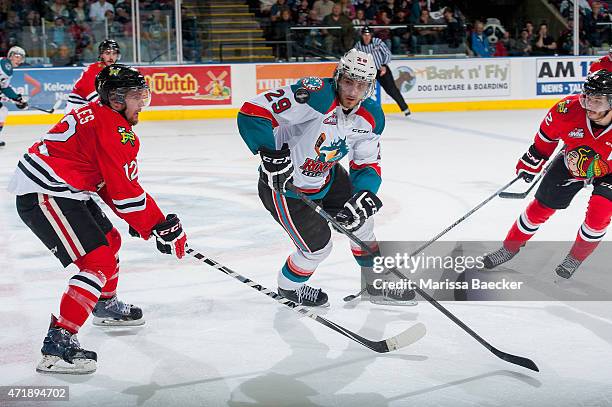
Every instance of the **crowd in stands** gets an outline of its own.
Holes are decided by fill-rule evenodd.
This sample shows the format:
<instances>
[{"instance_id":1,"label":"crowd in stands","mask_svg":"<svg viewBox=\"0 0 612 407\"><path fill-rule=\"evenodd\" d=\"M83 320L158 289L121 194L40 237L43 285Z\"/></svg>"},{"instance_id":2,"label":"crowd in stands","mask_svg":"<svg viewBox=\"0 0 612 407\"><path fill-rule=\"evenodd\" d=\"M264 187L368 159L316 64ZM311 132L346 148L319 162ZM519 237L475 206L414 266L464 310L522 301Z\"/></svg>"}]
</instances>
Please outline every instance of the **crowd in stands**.
<instances>
[{"instance_id":1,"label":"crowd in stands","mask_svg":"<svg viewBox=\"0 0 612 407\"><path fill-rule=\"evenodd\" d=\"M19 45L26 49L29 57L47 57L54 66L68 66L95 61L98 55L97 45L106 38L113 38L119 43L124 53L131 51L133 32L131 10L131 1L127 0L0 0L0 55L4 55L11 46ZM151 59L164 50L157 49L165 44L167 25L161 18L162 13L174 13L174 0L140 0L139 5L143 23L142 38L146 45L145 49L151 54L147 56Z\"/></svg>"},{"instance_id":2,"label":"crowd in stands","mask_svg":"<svg viewBox=\"0 0 612 407\"><path fill-rule=\"evenodd\" d=\"M375 36L383 40L394 54L441 53L466 53L471 56L491 57L497 56L564 55L573 54L573 22L571 16L573 0L550 0L565 18L566 29L557 35L550 33L545 22L535 25L531 20L512 27L504 28L496 18L469 21L453 0L249 0L253 11L261 18L268 40L282 41L293 40L308 49L312 47L337 55L349 49L359 39L358 32L363 25L388 25L390 28L378 28L374 30ZM579 0L580 12L580 54L592 53L592 48L610 45L611 25L601 24L612 22L608 2ZM310 26L314 27L329 26L341 27L336 29L303 29Z\"/></svg>"}]
</instances>

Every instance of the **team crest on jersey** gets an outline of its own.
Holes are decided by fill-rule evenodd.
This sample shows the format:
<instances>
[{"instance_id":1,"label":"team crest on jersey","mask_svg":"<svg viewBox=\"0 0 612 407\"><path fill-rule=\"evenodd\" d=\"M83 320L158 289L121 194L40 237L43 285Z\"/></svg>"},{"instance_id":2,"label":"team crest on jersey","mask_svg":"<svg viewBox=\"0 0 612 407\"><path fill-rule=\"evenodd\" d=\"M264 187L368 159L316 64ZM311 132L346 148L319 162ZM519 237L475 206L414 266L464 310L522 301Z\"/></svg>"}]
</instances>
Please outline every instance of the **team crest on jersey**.
<instances>
[{"instance_id":1,"label":"team crest on jersey","mask_svg":"<svg viewBox=\"0 0 612 407\"><path fill-rule=\"evenodd\" d=\"M561 114L564 114L568 112L568 109L569 101L565 100L566 101L562 101L557 104L557 112Z\"/></svg>"},{"instance_id":2,"label":"team crest on jersey","mask_svg":"<svg viewBox=\"0 0 612 407\"><path fill-rule=\"evenodd\" d=\"M348 152L348 146L345 139L340 138L332 142L328 145L324 145L327 138L326 133L321 133L315 144L314 149L317 155L317 159L307 158L300 167L300 168L305 176L316 177L328 172L336 162L343 158Z\"/></svg>"},{"instance_id":3,"label":"team crest on jersey","mask_svg":"<svg viewBox=\"0 0 612 407\"><path fill-rule=\"evenodd\" d=\"M133 131L134 130L127 130L123 127L118 127L118 131L121 136L121 143L125 145L129 142L131 146L135 146L135 143L136 137Z\"/></svg>"},{"instance_id":4,"label":"team crest on jersey","mask_svg":"<svg viewBox=\"0 0 612 407\"><path fill-rule=\"evenodd\" d=\"M317 77L306 77L301 80L301 86L311 91L319 91L323 86L323 81L321 78Z\"/></svg>"},{"instance_id":5,"label":"team crest on jersey","mask_svg":"<svg viewBox=\"0 0 612 407\"><path fill-rule=\"evenodd\" d=\"M583 138L584 136L584 132L583 128L576 128L574 129L568 133L568 137L573 138Z\"/></svg>"},{"instance_id":6,"label":"team crest on jersey","mask_svg":"<svg viewBox=\"0 0 612 407\"><path fill-rule=\"evenodd\" d=\"M579 146L566 153L566 163L570 172L574 177L583 178L603 177L609 173L609 167L606 161L601 158L600 154L590 147L588 146Z\"/></svg>"},{"instance_id":7,"label":"team crest on jersey","mask_svg":"<svg viewBox=\"0 0 612 407\"><path fill-rule=\"evenodd\" d=\"M337 125L337 116L335 112L335 110L331 115L325 118L323 122L325 124L333 125Z\"/></svg>"}]
</instances>

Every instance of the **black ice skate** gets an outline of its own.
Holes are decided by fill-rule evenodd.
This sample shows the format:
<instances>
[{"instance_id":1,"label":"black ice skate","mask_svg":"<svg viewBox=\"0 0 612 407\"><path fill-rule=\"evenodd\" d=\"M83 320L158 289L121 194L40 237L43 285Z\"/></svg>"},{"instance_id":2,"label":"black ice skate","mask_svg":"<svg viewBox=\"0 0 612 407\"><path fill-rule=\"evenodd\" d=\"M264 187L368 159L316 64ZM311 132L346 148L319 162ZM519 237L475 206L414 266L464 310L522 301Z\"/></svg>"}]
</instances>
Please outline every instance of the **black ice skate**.
<instances>
[{"instance_id":1,"label":"black ice skate","mask_svg":"<svg viewBox=\"0 0 612 407\"><path fill-rule=\"evenodd\" d=\"M492 269L512 259L518 252L512 252L507 249L503 246L496 251L489 253L485 254L483 259L484 267L487 269Z\"/></svg>"},{"instance_id":2,"label":"black ice skate","mask_svg":"<svg viewBox=\"0 0 612 407\"><path fill-rule=\"evenodd\" d=\"M87 374L95 372L96 368L97 356L95 352L82 349L75 335L62 328L56 326L57 318L51 315L51 323L47 335L44 340L41 351L42 355L42 359L39 363L36 369L37 372L46 373L71 374Z\"/></svg>"},{"instance_id":3,"label":"black ice skate","mask_svg":"<svg viewBox=\"0 0 612 407\"><path fill-rule=\"evenodd\" d=\"M391 289L384 286L381 288L377 288L373 285L367 285L366 289L370 297L370 302L374 304L383 305L391 305L414 306L418 304L415 298L416 294L415 291L407 288L397 288Z\"/></svg>"},{"instance_id":4,"label":"black ice skate","mask_svg":"<svg viewBox=\"0 0 612 407\"><path fill-rule=\"evenodd\" d=\"M305 284L296 290L286 290L279 287L278 290L278 294L296 303L306 306L328 306L328 295L320 289L316 289Z\"/></svg>"},{"instance_id":5,"label":"black ice skate","mask_svg":"<svg viewBox=\"0 0 612 407\"><path fill-rule=\"evenodd\" d=\"M581 264L583 262L576 259L570 254L568 254L561 264L557 266L555 270L556 274L561 277L565 279L569 279L571 277Z\"/></svg>"},{"instance_id":6,"label":"black ice skate","mask_svg":"<svg viewBox=\"0 0 612 407\"><path fill-rule=\"evenodd\" d=\"M118 297L114 296L109 299L99 299L93 310L93 324L99 326L139 326L144 324L143 314L140 308L130 304L126 304L116 298Z\"/></svg>"},{"instance_id":7,"label":"black ice skate","mask_svg":"<svg viewBox=\"0 0 612 407\"><path fill-rule=\"evenodd\" d=\"M5 145L6 143L5 142L0 140L0 147L6 146Z\"/></svg>"}]
</instances>

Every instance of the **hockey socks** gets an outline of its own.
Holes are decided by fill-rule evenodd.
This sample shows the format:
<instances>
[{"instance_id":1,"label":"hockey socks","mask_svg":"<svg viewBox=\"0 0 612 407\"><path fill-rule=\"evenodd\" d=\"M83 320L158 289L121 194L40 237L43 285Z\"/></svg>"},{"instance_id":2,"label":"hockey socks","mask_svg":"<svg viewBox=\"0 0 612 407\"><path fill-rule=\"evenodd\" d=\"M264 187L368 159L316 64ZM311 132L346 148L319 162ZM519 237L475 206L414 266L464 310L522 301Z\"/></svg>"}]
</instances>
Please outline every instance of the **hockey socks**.
<instances>
[{"instance_id":1,"label":"hockey socks","mask_svg":"<svg viewBox=\"0 0 612 407\"><path fill-rule=\"evenodd\" d=\"M509 252L514 253L518 252L520 248L537 232L539 228L551 215L555 213L555 209L549 208L542 204L536 199L534 199L513 225L507 235L503 243L503 245Z\"/></svg>"}]
</instances>

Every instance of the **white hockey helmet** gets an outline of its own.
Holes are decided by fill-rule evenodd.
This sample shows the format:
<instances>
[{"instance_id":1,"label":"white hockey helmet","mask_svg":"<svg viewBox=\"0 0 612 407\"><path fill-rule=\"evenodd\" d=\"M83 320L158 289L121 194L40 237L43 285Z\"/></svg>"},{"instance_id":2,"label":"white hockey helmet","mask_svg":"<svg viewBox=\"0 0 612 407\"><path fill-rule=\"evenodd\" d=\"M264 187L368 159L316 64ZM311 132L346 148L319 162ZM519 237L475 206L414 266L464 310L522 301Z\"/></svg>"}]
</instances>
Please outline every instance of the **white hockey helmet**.
<instances>
[{"instance_id":1,"label":"white hockey helmet","mask_svg":"<svg viewBox=\"0 0 612 407\"><path fill-rule=\"evenodd\" d=\"M346 53L340 60L334 74L334 79L337 87L340 77L346 77L353 80L370 83L370 85L363 98L364 100L371 96L374 92L375 86L375 82L377 71L372 55L353 48Z\"/></svg>"},{"instance_id":2,"label":"white hockey helmet","mask_svg":"<svg viewBox=\"0 0 612 407\"><path fill-rule=\"evenodd\" d=\"M23 58L25 59L26 53L26 52L22 47L16 46L14 46L9 49L7 54L7 58L9 58L13 55L19 55Z\"/></svg>"}]
</instances>

